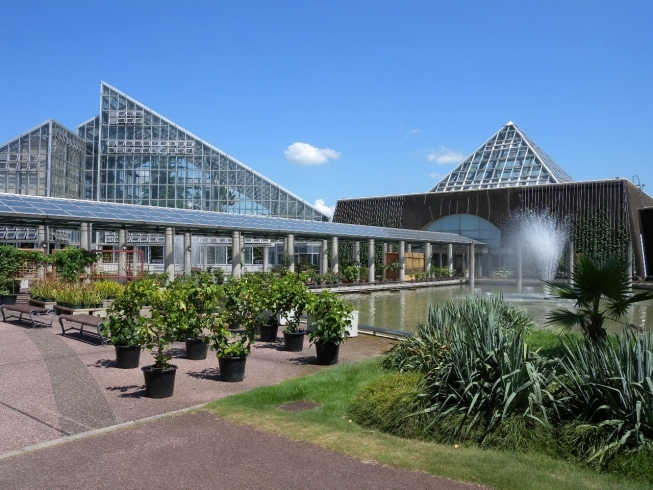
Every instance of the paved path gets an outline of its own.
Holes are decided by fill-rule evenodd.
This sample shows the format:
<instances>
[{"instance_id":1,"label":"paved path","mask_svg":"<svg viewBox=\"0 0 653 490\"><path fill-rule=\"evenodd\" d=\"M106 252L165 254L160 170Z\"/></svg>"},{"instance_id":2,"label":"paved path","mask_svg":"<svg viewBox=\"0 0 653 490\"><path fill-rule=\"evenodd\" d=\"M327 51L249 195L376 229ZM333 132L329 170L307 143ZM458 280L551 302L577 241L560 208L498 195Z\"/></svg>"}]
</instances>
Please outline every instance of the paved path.
<instances>
[{"instance_id":1,"label":"paved path","mask_svg":"<svg viewBox=\"0 0 653 490\"><path fill-rule=\"evenodd\" d=\"M221 397L329 368L316 366L313 348L297 354L286 352L277 344L255 344L247 364L247 378L241 383L220 383L216 357L211 352L205 361L188 361L181 343L172 346L173 363L179 365L174 397L162 400L144 398L143 376L140 369L122 370L115 368L113 346L101 346L89 336L64 337L58 328L29 329L20 324L0 323L0 489L106 489L192 488L345 490L366 488L457 489L478 488L419 473L370 464L305 443L229 423L202 409L111 429L115 425L199 405ZM341 349L341 363L380 355L391 345L388 340L375 337L360 337L347 341ZM141 365L152 364L151 354L142 353Z\"/></svg>"},{"instance_id":2,"label":"paved path","mask_svg":"<svg viewBox=\"0 0 653 490\"><path fill-rule=\"evenodd\" d=\"M148 399L144 395L143 373L140 369L124 370L115 368L115 352L113 346L102 346L90 336L62 336L58 327L30 329L21 324L0 322L0 455L63 437L195 406L258 386L275 384L286 379L312 373L325 368L315 365L315 350L306 343L304 352L294 353L283 351L280 344L256 343L247 362L246 379L240 383L221 383L215 355L211 351L205 361L186 360L183 343L175 343L170 351L178 368L174 397L161 400ZM380 355L390 346L388 340L359 336L346 342L341 350L342 363ZM142 352L141 366L153 363L151 354Z\"/></svg>"},{"instance_id":3,"label":"paved path","mask_svg":"<svg viewBox=\"0 0 653 490\"><path fill-rule=\"evenodd\" d=\"M0 460L0 487L14 490L63 489L197 489L324 490L390 489L431 490L471 490L479 487L434 477L421 472L403 470L364 462L310 444L255 430L251 427L232 424L207 411L201 410L86 437Z\"/></svg>"}]
</instances>

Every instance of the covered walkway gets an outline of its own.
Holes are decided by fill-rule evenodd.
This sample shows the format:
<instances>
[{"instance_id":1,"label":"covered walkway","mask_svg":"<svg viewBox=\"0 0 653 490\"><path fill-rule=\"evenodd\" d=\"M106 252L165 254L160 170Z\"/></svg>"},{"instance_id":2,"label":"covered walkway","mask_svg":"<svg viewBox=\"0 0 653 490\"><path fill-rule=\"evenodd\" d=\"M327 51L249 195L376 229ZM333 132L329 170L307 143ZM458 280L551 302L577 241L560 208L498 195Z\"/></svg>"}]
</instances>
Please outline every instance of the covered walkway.
<instances>
[{"instance_id":1,"label":"covered walkway","mask_svg":"<svg viewBox=\"0 0 653 490\"><path fill-rule=\"evenodd\" d=\"M339 271L338 243L343 241L353 243L353 261L360 262L361 242L367 242L368 258L368 282L375 282L374 258L375 244L382 243L384 252L388 250L388 245L396 244L400 263L399 280L405 279L405 254L414 245L424 247L426 269L430 268L433 246L448 247L449 268L453 267L452 259L454 251L461 251L469 257L469 270L473 271L477 245L482 243L457 234L283 218L254 215L245 215L183 209L9 194L0 194L0 221L3 226L32 226L39 229L39 244L47 248L46 227L80 229L81 247L92 251L92 231L119 231L118 249L126 249L128 231L165 234L165 270L174 277L174 239L177 234L183 235L184 273L189 272L192 266L192 235L231 237L232 248L231 269L232 276L240 276L245 237L264 239L281 239L290 253L290 270L294 271L293 254L295 241L321 241L320 274ZM268 253L263 253L263 270L267 270ZM329 262L329 245L332 252Z\"/></svg>"}]
</instances>

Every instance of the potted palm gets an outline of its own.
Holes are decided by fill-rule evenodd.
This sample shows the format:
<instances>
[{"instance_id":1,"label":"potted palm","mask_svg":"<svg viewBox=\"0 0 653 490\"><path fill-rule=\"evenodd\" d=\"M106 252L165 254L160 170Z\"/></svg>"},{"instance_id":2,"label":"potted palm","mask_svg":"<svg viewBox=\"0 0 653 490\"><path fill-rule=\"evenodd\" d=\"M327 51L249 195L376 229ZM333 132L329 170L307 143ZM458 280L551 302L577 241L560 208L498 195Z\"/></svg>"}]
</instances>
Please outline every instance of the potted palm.
<instances>
[{"instance_id":1,"label":"potted palm","mask_svg":"<svg viewBox=\"0 0 653 490\"><path fill-rule=\"evenodd\" d=\"M315 299L310 306L310 312L315 319L312 323L312 329L309 333L309 340L316 346L317 364L322 365L332 365L337 363L340 344L346 340L349 335L348 330L351 324L351 318L352 307L337 295L329 291L322 291Z\"/></svg>"},{"instance_id":2,"label":"potted palm","mask_svg":"<svg viewBox=\"0 0 653 490\"><path fill-rule=\"evenodd\" d=\"M146 305L152 292L158 289L158 285L153 279L145 279L127 283L121 292L107 310L107 316L102 328L103 335L115 347L117 368L129 369L138 367L141 348L139 334L139 319L141 315L141 309Z\"/></svg>"}]
</instances>

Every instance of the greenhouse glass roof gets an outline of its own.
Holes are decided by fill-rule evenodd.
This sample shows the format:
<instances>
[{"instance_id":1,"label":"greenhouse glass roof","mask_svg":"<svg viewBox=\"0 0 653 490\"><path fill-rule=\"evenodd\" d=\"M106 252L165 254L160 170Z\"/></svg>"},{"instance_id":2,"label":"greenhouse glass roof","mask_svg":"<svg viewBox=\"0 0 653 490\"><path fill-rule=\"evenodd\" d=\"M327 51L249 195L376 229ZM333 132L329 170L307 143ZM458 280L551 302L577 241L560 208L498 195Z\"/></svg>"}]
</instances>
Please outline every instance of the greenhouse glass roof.
<instances>
[{"instance_id":1,"label":"greenhouse glass roof","mask_svg":"<svg viewBox=\"0 0 653 490\"><path fill-rule=\"evenodd\" d=\"M512 122L508 123L438 183L428 192L443 192L490 188L538 185L556 183L573 182L572 178L561 168Z\"/></svg>"}]
</instances>

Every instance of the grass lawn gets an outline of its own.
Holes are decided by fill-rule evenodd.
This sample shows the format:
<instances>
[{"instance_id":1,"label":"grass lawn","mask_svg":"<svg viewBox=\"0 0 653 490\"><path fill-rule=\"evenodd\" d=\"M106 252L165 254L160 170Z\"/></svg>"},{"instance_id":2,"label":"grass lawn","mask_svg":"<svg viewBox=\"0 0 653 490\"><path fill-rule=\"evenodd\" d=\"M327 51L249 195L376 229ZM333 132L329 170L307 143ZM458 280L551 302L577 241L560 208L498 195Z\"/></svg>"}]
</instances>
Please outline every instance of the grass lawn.
<instances>
[{"instance_id":1,"label":"grass lawn","mask_svg":"<svg viewBox=\"0 0 653 490\"><path fill-rule=\"evenodd\" d=\"M555 490L600 489L649 489L650 484L631 481L618 475L599 473L544 456L464 447L456 447L405 439L362 428L349 421L346 412L349 402L358 390L369 381L382 374L379 359L333 367L314 375L293 379L275 386L260 388L210 403L207 408L231 421L249 425L297 440L302 440L361 459L403 468L423 471L443 477L486 485L498 489L551 489ZM305 400L321 404L319 408L302 412L288 412L277 409L280 404L297 400ZM548 344L551 336L533 343Z\"/></svg>"}]
</instances>

